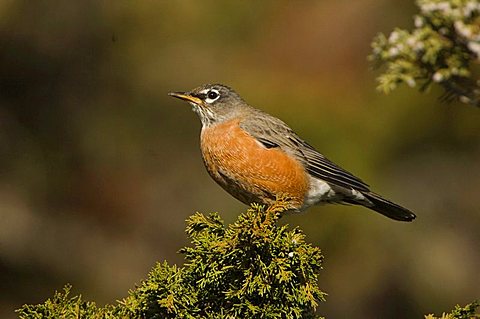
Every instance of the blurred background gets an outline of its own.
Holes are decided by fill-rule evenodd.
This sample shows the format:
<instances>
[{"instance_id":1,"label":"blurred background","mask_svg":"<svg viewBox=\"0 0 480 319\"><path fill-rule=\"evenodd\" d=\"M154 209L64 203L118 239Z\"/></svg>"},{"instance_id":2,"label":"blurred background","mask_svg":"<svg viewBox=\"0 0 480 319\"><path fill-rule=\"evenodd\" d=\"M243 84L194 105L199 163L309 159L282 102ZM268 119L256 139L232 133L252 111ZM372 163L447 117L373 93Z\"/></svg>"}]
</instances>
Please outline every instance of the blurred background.
<instances>
[{"instance_id":1,"label":"blurred background","mask_svg":"<svg viewBox=\"0 0 480 319\"><path fill-rule=\"evenodd\" d=\"M285 120L299 134L334 161L369 182L376 191L418 213L416 222L409 224L394 222L363 208L342 206L314 207L304 214L285 217L281 221L303 229L309 242L322 248L326 258L319 286L330 295L318 311L329 318L420 318L429 311L438 313L480 297L480 109L460 104L443 104L438 99L439 91L422 94L410 89L400 89L387 97L375 91L375 74L367 61L372 37L379 32L389 32L395 27L409 27L416 9L413 3L400 0L280 1L247 2L243 1L20 1L0 0L0 318L15 318L14 310L26 303L41 303L70 282L74 293L104 305L122 298L142 280L158 260L181 265L184 259L176 252L189 242L184 232L185 219L193 213L219 211L228 224L246 209L211 180L204 169L198 145L200 122L187 104L168 97L166 92L190 89L204 83L219 82L232 86L251 104Z\"/></svg>"}]
</instances>

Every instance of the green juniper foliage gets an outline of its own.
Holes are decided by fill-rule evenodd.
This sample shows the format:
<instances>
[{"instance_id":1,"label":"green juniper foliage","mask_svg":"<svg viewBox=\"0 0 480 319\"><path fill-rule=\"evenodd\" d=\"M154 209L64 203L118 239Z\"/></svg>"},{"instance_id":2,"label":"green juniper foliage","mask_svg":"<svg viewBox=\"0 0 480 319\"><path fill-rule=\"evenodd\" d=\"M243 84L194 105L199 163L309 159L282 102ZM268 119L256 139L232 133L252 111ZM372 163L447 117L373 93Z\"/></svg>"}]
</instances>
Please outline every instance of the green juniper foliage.
<instances>
[{"instance_id":1,"label":"green juniper foliage","mask_svg":"<svg viewBox=\"0 0 480 319\"><path fill-rule=\"evenodd\" d=\"M378 78L379 84L378 88L383 92L388 93L395 89L399 84L404 83L411 87L417 87L422 91L430 87L431 83L437 83L446 90L444 97L448 100L458 99L465 103L480 106L480 86L473 65L478 63L480 59L480 4L478 0L416 0L420 11L414 18L414 29L410 31L397 28L388 37L383 34L377 35L372 44L373 51L369 58L378 66L385 65L386 69Z\"/></svg>"},{"instance_id":2,"label":"green juniper foliage","mask_svg":"<svg viewBox=\"0 0 480 319\"><path fill-rule=\"evenodd\" d=\"M476 311L479 306L479 305L478 301L474 301L474 302L463 307L456 305L454 310L450 313L446 314L447 313L443 313L441 317L436 317L432 314L425 316L425 319L476 319L480 318L480 314L476 314Z\"/></svg>"},{"instance_id":3,"label":"green juniper foliage","mask_svg":"<svg viewBox=\"0 0 480 319\"><path fill-rule=\"evenodd\" d=\"M25 305L17 311L20 318L76 318L88 319L141 318L314 318L321 318L315 313L319 302L324 301L325 295L319 288L317 274L321 268L323 257L319 249L306 243L304 234L296 228L290 230L288 226L277 226L277 221L285 206L281 203L265 210L260 206L254 206L239 217L235 223L225 226L217 213L206 215L198 213L190 217L187 222L187 234L191 237L192 246L181 249L186 261L183 267L169 266L166 262L157 264L140 285L129 292L129 296L115 304L97 308L95 303L82 300L81 296L70 296L71 287L67 285L63 292L56 292L52 298L39 305ZM426 319L461 319L480 318L475 312L479 304L475 302L464 307L456 306L452 312L441 317L425 316Z\"/></svg>"},{"instance_id":4,"label":"green juniper foliage","mask_svg":"<svg viewBox=\"0 0 480 319\"><path fill-rule=\"evenodd\" d=\"M191 237L192 246L181 249L185 257L185 263L182 267L170 266L166 263L157 264L144 281L116 306L96 307L94 303L82 301L80 297L69 298L70 287L66 288L64 293L56 293L54 298L39 305L26 305L19 310L20 318L320 318L315 312L320 301L324 301L325 294L319 288L317 275L321 268L323 259L320 249L306 243L302 232L296 228L290 230L288 226L277 226L276 222L284 208L281 203L265 210L260 206L255 206L240 216L235 223L225 226L217 213L206 215L198 213L188 218L187 233Z\"/></svg>"},{"instance_id":5,"label":"green juniper foliage","mask_svg":"<svg viewBox=\"0 0 480 319\"><path fill-rule=\"evenodd\" d=\"M67 285L64 289L63 293L59 292L55 292L53 298L46 300L43 304L35 305L25 305L19 310L20 318L102 318L103 311L96 307L95 303L83 301L81 296L69 297L71 286Z\"/></svg>"}]
</instances>

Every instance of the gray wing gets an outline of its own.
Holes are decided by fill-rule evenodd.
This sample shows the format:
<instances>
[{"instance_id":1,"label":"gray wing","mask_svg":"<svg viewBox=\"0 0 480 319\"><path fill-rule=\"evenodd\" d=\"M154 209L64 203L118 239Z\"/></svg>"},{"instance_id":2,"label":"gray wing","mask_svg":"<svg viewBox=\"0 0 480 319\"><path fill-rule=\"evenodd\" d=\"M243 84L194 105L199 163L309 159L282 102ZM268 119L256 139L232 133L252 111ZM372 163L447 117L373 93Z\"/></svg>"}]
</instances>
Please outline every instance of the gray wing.
<instances>
[{"instance_id":1,"label":"gray wing","mask_svg":"<svg viewBox=\"0 0 480 319\"><path fill-rule=\"evenodd\" d=\"M326 181L348 189L352 188L359 191L369 192L369 185L364 182L359 178L338 166L322 155L306 142L302 141L304 147L302 152L307 160L307 171L313 176Z\"/></svg>"},{"instance_id":2,"label":"gray wing","mask_svg":"<svg viewBox=\"0 0 480 319\"><path fill-rule=\"evenodd\" d=\"M305 167L308 173L313 176L329 183L349 189L354 189L360 191L369 192L369 186L360 179L332 162L317 151L310 145L302 139L282 121L267 114L259 111L261 116L257 116L253 119L241 122L240 127L249 133L267 148L272 148L277 147L289 154L296 157Z\"/></svg>"}]
</instances>

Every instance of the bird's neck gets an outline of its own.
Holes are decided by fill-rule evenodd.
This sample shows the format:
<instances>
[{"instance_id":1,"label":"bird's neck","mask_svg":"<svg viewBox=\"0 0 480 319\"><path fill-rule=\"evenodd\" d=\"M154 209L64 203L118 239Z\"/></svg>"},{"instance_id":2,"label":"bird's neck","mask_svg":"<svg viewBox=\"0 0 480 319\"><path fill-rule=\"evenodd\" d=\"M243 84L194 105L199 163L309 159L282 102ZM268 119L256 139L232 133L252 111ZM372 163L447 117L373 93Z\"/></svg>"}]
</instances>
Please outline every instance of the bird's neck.
<instances>
[{"instance_id":1,"label":"bird's neck","mask_svg":"<svg viewBox=\"0 0 480 319\"><path fill-rule=\"evenodd\" d=\"M241 120L250 113L247 111L251 108L248 106L244 106L246 107L237 108L234 110L229 110L225 112L220 111L215 113L207 109L203 110L199 110L197 113L199 116L202 124L202 128L208 128L214 126L220 125L224 123L229 122L232 120L237 119Z\"/></svg>"}]
</instances>

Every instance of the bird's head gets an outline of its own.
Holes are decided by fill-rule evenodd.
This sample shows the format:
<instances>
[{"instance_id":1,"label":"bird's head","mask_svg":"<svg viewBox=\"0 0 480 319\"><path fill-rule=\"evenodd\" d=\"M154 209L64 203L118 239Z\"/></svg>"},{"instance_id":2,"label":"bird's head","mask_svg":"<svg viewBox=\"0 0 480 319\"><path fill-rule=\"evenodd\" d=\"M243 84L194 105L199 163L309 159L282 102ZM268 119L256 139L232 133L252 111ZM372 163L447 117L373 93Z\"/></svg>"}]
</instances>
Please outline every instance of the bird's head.
<instances>
[{"instance_id":1,"label":"bird's head","mask_svg":"<svg viewBox=\"0 0 480 319\"><path fill-rule=\"evenodd\" d=\"M230 119L234 117L243 109L248 106L244 101L234 90L227 86L220 84L206 84L187 92L175 92L169 93L169 95L186 101L190 103L194 112L198 114L204 127L216 123L222 122Z\"/></svg>"}]
</instances>

